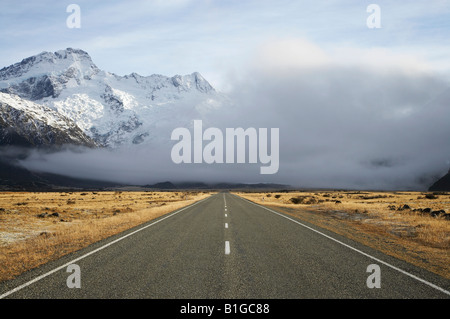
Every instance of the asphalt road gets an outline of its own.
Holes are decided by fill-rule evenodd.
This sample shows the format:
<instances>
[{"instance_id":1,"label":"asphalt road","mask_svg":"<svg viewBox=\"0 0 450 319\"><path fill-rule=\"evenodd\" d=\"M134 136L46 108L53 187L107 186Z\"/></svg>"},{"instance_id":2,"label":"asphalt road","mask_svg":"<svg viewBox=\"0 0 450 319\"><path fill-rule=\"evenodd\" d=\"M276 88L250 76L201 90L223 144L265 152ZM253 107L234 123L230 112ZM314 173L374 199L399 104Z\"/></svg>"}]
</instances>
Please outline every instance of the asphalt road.
<instances>
[{"instance_id":1,"label":"asphalt road","mask_svg":"<svg viewBox=\"0 0 450 319\"><path fill-rule=\"evenodd\" d=\"M450 282L444 278L389 256L333 233L227 193L219 193L199 202L96 244L25 274L12 281L0 284L0 298L109 298L202 299L247 299L350 298L354 299L367 298L450 298ZM71 263L79 266L81 288L68 288L68 277L76 273L66 271ZM380 288L369 288L367 282L370 275L370 283L380 283ZM379 266L379 272L372 272L370 265Z\"/></svg>"}]
</instances>

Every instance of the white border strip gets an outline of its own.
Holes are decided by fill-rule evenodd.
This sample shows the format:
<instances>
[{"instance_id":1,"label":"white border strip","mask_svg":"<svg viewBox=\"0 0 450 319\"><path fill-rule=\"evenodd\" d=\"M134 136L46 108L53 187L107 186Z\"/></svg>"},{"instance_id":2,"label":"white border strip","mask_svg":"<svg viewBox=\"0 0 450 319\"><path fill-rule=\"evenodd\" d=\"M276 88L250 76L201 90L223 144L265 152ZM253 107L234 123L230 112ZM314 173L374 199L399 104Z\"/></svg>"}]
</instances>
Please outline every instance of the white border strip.
<instances>
[{"instance_id":1,"label":"white border strip","mask_svg":"<svg viewBox=\"0 0 450 319\"><path fill-rule=\"evenodd\" d=\"M160 222L173 216L206 200L210 198L215 195L210 196L183 208L148 225L142 227L132 232L117 239L102 246L79 257L70 261L65 264L54 269L27 282L1 295L0 294L0 299L2 299L46 277L74 263L83 259L104 249L120 241L141 231Z\"/></svg>"},{"instance_id":2,"label":"white border strip","mask_svg":"<svg viewBox=\"0 0 450 319\"><path fill-rule=\"evenodd\" d=\"M308 229L321 235L336 242L367 257L376 261L397 271L412 278L421 282L431 287L444 293L445 294L450 295L450 291L448 291L436 285L405 271L390 264L368 254L338 240L317 230L306 225L285 215L270 209L264 206L255 203L249 200L233 194L239 198L247 201L255 205L265 209L275 214L285 218Z\"/></svg>"}]
</instances>

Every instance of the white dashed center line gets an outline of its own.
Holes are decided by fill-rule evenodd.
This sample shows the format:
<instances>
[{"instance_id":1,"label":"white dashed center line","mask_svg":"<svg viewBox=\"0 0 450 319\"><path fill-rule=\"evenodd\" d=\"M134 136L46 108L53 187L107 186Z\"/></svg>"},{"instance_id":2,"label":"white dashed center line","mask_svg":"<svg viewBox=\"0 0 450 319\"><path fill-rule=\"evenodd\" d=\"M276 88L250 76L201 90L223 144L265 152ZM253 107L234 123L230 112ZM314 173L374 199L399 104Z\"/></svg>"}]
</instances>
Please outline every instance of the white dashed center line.
<instances>
[{"instance_id":1,"label":"white dashed center line","mask_svg":"<svg viewBox=\"0 0 450 319\"><path fill-rule=\"evenodd\" d=\"M225 254L228 255L230 254L230 245L229 241L225 241Z\"/></svg>"},{"instance_id":2,"label":"white dashed center line","mask_svg":"<svg viewBox=\"0 0 450 319\"><path fill-rule=\"evenodd\" d=\"M230 253L230 243L229 241L225 241L225 255L229 255ZM227 211L227 203L226 205L225 193L224 195L224 208L225 212L228 212ZM225 223L225 228L228 229L228 223ZM226 213L225 213L225 217L228 217L227 213Z\"/></svg>"}]
</instances>

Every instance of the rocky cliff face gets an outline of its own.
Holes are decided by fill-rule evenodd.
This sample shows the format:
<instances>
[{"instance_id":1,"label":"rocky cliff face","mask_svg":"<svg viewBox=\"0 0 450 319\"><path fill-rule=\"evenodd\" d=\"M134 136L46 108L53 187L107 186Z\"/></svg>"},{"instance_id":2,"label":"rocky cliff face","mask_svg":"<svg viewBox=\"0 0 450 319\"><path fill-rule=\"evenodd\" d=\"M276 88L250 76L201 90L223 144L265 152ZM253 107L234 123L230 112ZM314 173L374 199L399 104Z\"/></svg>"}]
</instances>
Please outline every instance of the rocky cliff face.
<instances>
[{"instance_id":1,"label":"rocky cliff face","mask_svg":"<svg viewBox=\"0 0 450 319\"><path fill-rule=\"evenodd\" d=\"M30 147L53 146L61 146L67 144L91 147L95 147L99 146L95 141L81 131L81 130L74 122L55 111L43 106L10 94L0 93L0 146L6 145L10 145Z\"/></svg>"}]
</instances>

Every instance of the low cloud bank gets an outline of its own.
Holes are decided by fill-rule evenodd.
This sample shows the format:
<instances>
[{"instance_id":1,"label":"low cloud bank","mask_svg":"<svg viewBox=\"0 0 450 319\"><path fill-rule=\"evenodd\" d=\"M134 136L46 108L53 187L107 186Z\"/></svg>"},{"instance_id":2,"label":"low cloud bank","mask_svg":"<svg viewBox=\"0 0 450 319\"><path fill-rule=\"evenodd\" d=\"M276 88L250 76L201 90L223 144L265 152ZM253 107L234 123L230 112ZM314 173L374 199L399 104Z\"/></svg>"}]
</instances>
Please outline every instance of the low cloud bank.
<instances>
[{"instance_id":1,"label":"low cloud bank","mask_svg":"<svg viewBox=\"0 0 450 319\"><path fill-rule=\"evenodd\" d=\"M443 76L426 67L426 63L377 50L372 52L346 49L330 53L307 41L291 39L266 43L238 77L229 77L231 103L209 113L203 119L205 127L217 127L225 132L225 128L279 128L279 171L272 175L260 175L261 164L174 164L171 158L171 150L176 141L171 141L171 131L177 127L176 123L160 132L149 132L158 136L159 141L115 150L69 151L47 154L34 152L20 163L30 169L69 175L75 177L91 178L135 184L146 184L164 181L245 182L249 183L266 182L288 184L298 187L352 188L361 189L425 189L439 177L446 173L450 165L450 85ZM350 54L358 55L352 60Z\"/></svg>"}]
</instances>

